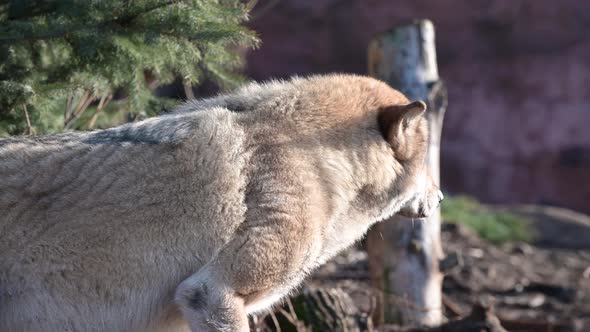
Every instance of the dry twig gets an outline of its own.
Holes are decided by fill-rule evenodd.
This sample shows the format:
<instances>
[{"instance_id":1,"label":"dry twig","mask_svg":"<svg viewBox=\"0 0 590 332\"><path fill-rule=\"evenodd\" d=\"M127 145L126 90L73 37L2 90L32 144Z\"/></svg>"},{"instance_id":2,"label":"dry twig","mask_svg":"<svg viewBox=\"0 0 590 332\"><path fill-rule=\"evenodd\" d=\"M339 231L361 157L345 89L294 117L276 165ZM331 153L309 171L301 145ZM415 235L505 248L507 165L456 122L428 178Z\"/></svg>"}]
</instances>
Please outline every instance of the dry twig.
<instances>
[{"instance_id":1,"label":"dry twig","mask_svg":"<svg viewBox=\"0 0 590 332\"><path fill-rule=\"evenodd\" d=\"M23 104L23 109L25 116L27 127L27 132L24 134L28 135L32 135L36 133L35 132L32 126L26 104Z\"/></svg>"},{"instance_id":2,"label":"dry twig","mask_svg":"<svg viewBox=\"0 0 590 332\"><path fill-rule=\"evenodd\" d=\"M99 114L103 111L108 103L112 100L113 96L112 94L107 94L102 96L96 109L92 116L90 118L85 126L89 129L92 129L94 126Z\"/></svg>"}]
</instances>

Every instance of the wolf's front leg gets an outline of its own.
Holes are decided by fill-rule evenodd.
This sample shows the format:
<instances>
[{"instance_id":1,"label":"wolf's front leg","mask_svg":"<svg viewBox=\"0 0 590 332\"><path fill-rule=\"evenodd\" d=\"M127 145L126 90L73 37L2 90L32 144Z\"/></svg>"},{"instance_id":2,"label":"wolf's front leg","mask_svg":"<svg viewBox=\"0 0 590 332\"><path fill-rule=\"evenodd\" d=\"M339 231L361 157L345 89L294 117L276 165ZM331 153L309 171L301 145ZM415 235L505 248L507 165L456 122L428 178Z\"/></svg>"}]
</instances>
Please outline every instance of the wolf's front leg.
<instances>
[{"instance_id":1,"label":"wolf's front leg","mask_svg":"<svg viewBox=\"0 0 590 332\"><path fill-rule=\"evenodd\" d=\"M314 254L314 233L308 224L299 220L276 220L244 230L225 246L213 260L179 285L176 295L176 301L180 306L193 331L248 331L247 313L267 308L282 297L302 280Z\"/></svg>"}]
</instances>

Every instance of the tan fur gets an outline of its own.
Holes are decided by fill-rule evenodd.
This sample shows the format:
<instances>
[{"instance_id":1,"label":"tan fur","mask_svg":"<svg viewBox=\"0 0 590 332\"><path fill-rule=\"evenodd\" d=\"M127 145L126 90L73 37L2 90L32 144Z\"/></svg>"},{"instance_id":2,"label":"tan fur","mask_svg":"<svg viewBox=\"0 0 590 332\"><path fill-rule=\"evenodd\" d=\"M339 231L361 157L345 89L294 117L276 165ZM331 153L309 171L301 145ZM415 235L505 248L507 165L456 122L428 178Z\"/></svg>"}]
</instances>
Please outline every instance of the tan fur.
<instances>
[{"instance_id":1,"label":"tan fur","mask_svg":"<svg viewBox=\"0 0 590 332\"><path fill-rule=\"evenodd\" d=\"M231 94L184 104L175 113L132 124L96 132L0 140L0 331L157 331L191 329L195 331L247 331L247 314L267 308L294 289L310 271L362 237L370 225L400 210L411 216L426 216L438 203L441 194L428 178L424 166L427 132L423 116L412 117L407 98L383 83L370 78L348 75L328 75L248 85ZM386 121L385 112L397 112L396 120ZM401 128L389 136L394 125Z\"/></svg>"}]
</instances>

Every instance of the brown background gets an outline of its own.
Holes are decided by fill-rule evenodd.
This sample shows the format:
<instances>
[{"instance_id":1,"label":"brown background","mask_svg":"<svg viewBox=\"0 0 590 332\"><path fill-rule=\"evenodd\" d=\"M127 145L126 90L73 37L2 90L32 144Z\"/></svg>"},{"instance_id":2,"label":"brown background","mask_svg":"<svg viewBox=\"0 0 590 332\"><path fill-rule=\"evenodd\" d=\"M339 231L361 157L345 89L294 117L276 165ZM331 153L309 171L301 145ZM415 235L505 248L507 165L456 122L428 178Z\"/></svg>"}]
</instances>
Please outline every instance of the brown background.
<instances>
[{"instance_id":1,"label":"brown background","mask_svg":"<svg viewBox=\"0 0 590 332\"><path fill-rule=\"evenodd\" d=\"M435 23L440 76L446 81L449 92L449 104L443 132L442 153L442 174L443 188L450 193L469 193L487 202L498 203L528 202L563 206L590 213L590 85L590 1L512 0L430 0L395 1L381 0L281 0L268 11L260 12L249 25L258 32L263 42L261 48L249 54L247 74L257 80L301 74L336 72L366 73L366 47L372 35L414 18L429 18ZM268 2L261 0L253 15Z\"/></svg>"}]
</instances>

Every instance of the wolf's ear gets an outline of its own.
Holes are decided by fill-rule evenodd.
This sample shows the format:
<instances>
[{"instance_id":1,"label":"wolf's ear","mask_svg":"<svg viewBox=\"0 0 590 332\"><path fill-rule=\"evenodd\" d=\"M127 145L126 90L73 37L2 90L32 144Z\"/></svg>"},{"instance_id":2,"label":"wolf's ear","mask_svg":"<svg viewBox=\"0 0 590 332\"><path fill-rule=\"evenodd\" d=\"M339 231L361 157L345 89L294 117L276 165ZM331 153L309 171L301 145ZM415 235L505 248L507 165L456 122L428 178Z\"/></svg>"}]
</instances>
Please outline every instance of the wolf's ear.
<instances>
[{"instance_id":1,"label":"wolf's ear","mask_svg":"<svg viewBox=\"0 0 590 332\"><path fill-rule=\"evenodd\" d=\"M427 105L422 101L415 101L405 105L395 105L387 107L381 110L378 116L378 120L381 132L383 136L396 152L397 151L403 154L402 148L405 144L405 132L411 125L417 119L424 114Z\"/></svg>"}]
</instances>

